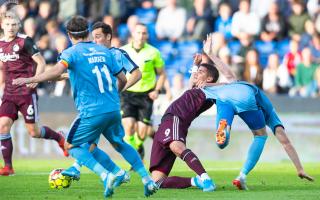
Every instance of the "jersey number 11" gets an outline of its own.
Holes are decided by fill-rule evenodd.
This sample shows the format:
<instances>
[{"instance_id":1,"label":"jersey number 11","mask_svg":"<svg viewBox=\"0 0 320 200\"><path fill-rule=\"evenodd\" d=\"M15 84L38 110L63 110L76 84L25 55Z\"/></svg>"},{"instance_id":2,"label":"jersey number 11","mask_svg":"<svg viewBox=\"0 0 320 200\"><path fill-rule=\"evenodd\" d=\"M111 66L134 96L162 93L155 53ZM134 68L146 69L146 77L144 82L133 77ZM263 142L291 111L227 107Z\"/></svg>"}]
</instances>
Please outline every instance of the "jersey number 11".
<instances>
[{"instance_id":1,"label":"jersey number 11","mask_svg":"<svg viewBox=\"0 0 320 200\"><path fill-rule=\"evenodd\" d=\"M111 92L113 90L112 85L112 81L109 70L108 69L106 65L102 65L104 66L100 69L96 65L92 71L92 73L96 75L98 83L98 86L101 93L104 93L105 91L102 78L101 72L103 72L106 77L108 85L108 90Z\"/></svg>"}]
</instances>

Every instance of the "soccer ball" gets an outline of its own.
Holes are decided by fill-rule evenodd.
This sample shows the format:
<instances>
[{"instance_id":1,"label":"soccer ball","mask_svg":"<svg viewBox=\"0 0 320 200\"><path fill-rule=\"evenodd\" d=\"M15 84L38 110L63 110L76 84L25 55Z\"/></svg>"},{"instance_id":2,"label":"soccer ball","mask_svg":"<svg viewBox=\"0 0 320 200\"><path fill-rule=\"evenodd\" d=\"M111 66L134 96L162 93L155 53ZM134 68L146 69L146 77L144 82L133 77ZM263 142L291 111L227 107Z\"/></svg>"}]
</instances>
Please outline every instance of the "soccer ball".
<instances>
[{"instance_id":1,"label":"soccer ball","mask_svg":"<svg viewBox=\"0 0 320 200\"><path fill-rule=\"evenodd\" d=\"M53 189L57 189L68 188L71 184L71 178L67 176L64 176L60 173L65 169L58 168L60 169L54 169L49 175L49 180L48 178L49 186L49 187Z\"/></svg>"}]
</instances>

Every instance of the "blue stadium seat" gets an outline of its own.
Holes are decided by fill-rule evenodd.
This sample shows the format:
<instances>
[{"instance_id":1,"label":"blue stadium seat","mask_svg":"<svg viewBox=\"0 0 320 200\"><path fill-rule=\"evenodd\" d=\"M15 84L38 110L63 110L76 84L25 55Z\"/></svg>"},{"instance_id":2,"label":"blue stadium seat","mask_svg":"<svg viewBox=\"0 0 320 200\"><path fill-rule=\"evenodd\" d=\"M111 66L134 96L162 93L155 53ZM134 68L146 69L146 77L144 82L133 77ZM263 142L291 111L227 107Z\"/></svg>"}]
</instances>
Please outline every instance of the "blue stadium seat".
<instances>
[{"instance_id":1,"label":"blue stadium seat","mask_svg":"<svg viewBox=\"0 0 320 200\"><path fill-rule=\"evenodd\" d=\"M263 68L265 68L267 64L269 55L273 53L276 53L276 43L274 42L266 42L258 40L259 41L255 41L254 46L258 52L259 53L259 57L260 63Z\"/></svg>"},{"instance_id":2,"label":"blue stadium seat","mask_svg":"<svg viewBox=\"0 0 320 200\"><path fill-rule=\"evenodd\" d=\"M157 41L157 42L153 44L161 53L162 58L165 60L166 65L170 65L172 63L173 57L174 48L173 44L169 41L162 40L164 41Z\"/></svg>"},{"instance_id":3,"label":"blue stadium seat","mask_svg":"<svg viewBox=\"0 0 320 200\"><path fill-rule=\"evenodd\" d=\"M178 56L181 58L192 58L195 53L199 53L201 50L201 43L197 41L182 41L177 43Z\"/></svg>"},{"instance_id":4,"label":"blue stadium seat","mask_svg":"<svg viewBox=\"0 0 320 200\"><path fill-rule=\"evenodd\" d=\"M288 51L289 53L289 47L290 41L287 37L286 39L284 39L280 41L277 42L277 48L276 46L277 52L280 58L282 58Z\"/></svg>"},{"instance_id":5,"label":"blue stadium seat","mask_svg":"<svg viewBox=\"0 0 320 200\"><path fill-rule=\"evenodd\" d=\"M147 25L148 33L149 37L149 41L148 42L153 45L157 42L158 42L158 41L155 29L155 23L151 23Z\"/></svg>"},{"instance_id":6,"label":"blue stadium seat","mask_svg":"<svg viewBox=\"0 0 320 200\"><path fill-rule=\"evenodd\" d=\"M177 55L174 62L175 67L179 70L180 73L184 74L188 73L190 67L192 66L193 62L193 57L195 53L200 53L201 51L202 44L200 42L196 41L183 41L177 43Z\"/></svg>"},{"instance_id":7,"label":"blue stadium seat","mask_svg":"<svg viewBox=\"0 0 320 200\"><path fill-rule=\"evenodd\" d=\"M241 48L241 45L239 41L238 40L235 40L228 42L228 46L230 50L231 55L233 55L233 56L238 54Z\"/></svg>"},{"instance_id":8,"label":"blue stadium seat","mask_svg":"<svg viewBox=\"0 0 320 200\"><path fill-rule=\"evenodd\" d=\"M127 39L130 35L130 32L128 28L127 24L120 24L117 28L118 35L120 40L122 43L126 43Z\"/></svg>"}]
</instances>

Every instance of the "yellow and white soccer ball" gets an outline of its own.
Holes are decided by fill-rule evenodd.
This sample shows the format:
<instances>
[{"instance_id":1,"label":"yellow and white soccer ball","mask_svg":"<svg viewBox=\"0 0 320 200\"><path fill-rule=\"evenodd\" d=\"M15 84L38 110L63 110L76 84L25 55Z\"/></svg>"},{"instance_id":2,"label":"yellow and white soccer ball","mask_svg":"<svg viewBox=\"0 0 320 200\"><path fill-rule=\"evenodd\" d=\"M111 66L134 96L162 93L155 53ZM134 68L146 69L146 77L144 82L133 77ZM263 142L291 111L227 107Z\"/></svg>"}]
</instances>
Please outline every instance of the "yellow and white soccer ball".
<instances>
[{"instance_id":1,"label":"yellow and white soccer ball","mask_svg":"<svg viewBox=\"0 0 320 200\"><path fill-rule=\"evenodd\" d=\"M49 180L48 178L49 186L49 187L53 189L57 189L68 188L71 184L72 181L70 177L66 176L64 176L60 173L65 169L58 168L60 169L54 169L49 175Z\"/></svg>"}]
</instances>

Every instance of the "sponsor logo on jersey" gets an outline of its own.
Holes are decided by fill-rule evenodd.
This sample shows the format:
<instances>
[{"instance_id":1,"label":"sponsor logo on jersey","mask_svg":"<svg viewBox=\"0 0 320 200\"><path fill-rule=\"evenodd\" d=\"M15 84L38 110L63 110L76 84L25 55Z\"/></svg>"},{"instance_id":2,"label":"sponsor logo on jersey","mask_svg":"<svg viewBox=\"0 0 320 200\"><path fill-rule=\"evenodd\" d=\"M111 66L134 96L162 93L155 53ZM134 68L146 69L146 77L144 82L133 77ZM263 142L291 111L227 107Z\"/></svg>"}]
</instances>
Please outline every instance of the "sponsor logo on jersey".
<instances>
[{"instance_id":1,"label":"sponsor logo on jersey","mask_svg":"<svg viewBox=\"0 0 320 200\"><path fill-rule=\"evenodd\" d=\"M20 50L18 49L20 49L18 44L15 44L13 47L13 51L16 52Z\"/></svg>"},{"instance_id":2,"label":"sponsor logo on jersey","mask_svg":"<svg viewBox=\"0 0 320 200\"><path fill-rule=\"evenodd\" d=\"M0 53L0 61L4 62L11 61L15 61L19 59L19 54L16 54L14 51L12 54L8 53Z\"/></svg>"}]
</instances>

